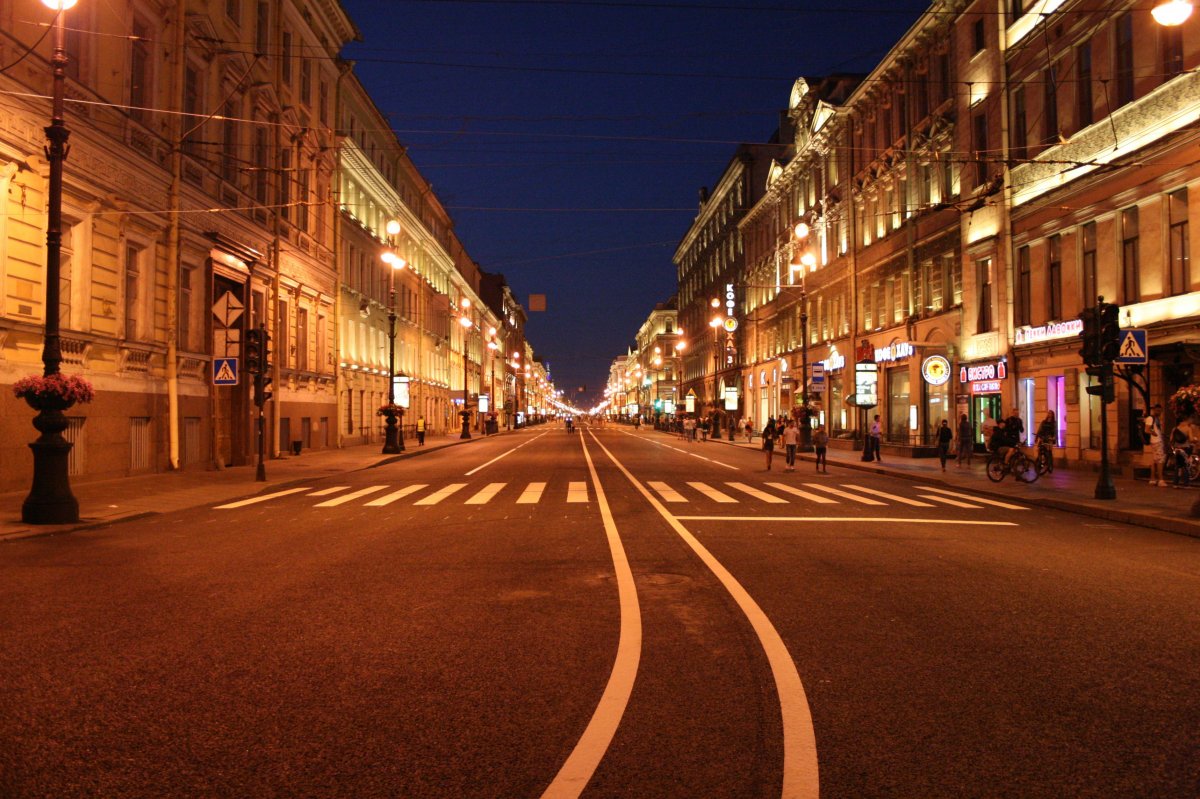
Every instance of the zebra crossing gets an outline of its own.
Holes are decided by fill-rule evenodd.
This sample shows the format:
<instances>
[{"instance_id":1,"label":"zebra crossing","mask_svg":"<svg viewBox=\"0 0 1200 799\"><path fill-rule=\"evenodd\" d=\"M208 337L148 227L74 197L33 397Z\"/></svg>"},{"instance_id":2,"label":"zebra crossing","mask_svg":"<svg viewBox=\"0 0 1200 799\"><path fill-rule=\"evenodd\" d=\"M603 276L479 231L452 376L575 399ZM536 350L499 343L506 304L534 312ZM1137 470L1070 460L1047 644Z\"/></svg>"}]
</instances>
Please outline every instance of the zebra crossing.
<instances>
[{"instance_id":1,"label":"zebra crossing","mask_svg":"<svg viewBox=\"0 0 1200 799\"><path fill-rule=\"evenodd\" d=\"M673 485L663 481L647 481L646 485L662 502L675 506L692 503L776 505L835 505L885 507L895 505L935 510L939 508L1029 510L1026 506L967 493L923 485L911 486L918 491L903 495L852 483L830 485L814 482L767 482L759 486L737 481L685 481ZM593 492L586 481L570 481L563 483L494 481L481 484L454 481L443 485L416 483L404 485L380 484L358 487L339 485L318 489L307 487L292 488L215 506L216 510L234 509L299 495L316 500L311 507L321 509L355 505L371 508L386 507L405 500L415 508L450 504L477 506L506 503L525 505L559 502L585 504L592 502Z\"/></svg>"}]
</instances>

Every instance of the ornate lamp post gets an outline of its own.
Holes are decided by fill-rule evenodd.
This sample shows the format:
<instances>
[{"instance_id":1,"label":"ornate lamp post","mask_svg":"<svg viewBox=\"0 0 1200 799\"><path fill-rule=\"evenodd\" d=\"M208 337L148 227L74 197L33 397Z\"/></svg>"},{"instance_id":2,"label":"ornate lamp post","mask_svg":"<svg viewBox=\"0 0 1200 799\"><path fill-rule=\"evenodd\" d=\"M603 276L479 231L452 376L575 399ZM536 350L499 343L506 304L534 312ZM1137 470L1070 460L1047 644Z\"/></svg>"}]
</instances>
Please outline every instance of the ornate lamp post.
<instances>
[{"instance_id":1,"label":"ornate lamp post","mask_svg":"<svg viewBox=\"0 0 1200 799\"><path fill-rule=\"evenodd\" d=\"M389 249L380 257L389 267L389 310L388 314L389 328L389 364L388 403L384 410L385 422L385 440L382 452L387 455L405 451L402 432L403 409L397 407L395 401L395 384L396 380L395 361L396 320L395 297L395 273L406 266L406 261ZM394 246L394 238L400 231L400 223L394 220L389 220L386 227L390 245Z\"/></svg>"},{"instance_id":2,"label":"ornate lamp post","mask_svg":"<svg viewBox=\"0 0 1200 799\"><path fill-rule=\"evenodd\" d=\"M809 417L808 383L809 379L807 351L808 345L808 325L806 279L807 273L816 268L816 257L811 251L805 250L799 257L799 261L790 265L792 281L797 270L801 273L800 297L801 311L801 355L802 363L801 386L801 395L804 417L801 429L801 451L808 452L811 448L811 427ZM795 246L793 254L799 253L804 247L810 231L806 223L800 222L794 227Z\"/></svg>"},{"instance_id":3,"label":"ornate lamp post","mask_svg":"<svg viewBox=\"0 0 1200 799\"><path fill-rule=\"evenodd\" d=\"M460 439L468 439L472 438L469 426L470 412L468 408L468 370L469 340L470 332L474 327L474 323L469 316L470 302L466 297L461 300L462 315L459 319L460 325L464 328L463 339L463 408L461 412L462 426Z\"/></svg>"},{"instance_id":4,"label":"ornate lamp post","mask_svg":"<svg viewBox=\"0 0 1200 799\"><path fill-rule=\"evenodd\" d=\"M44 130L49 142L46 150L49 166L45 322L42 358L45 378L60 374L61 359L60 328L60 279L61 265L63 164L67 156L68 131L64 121L65 69L66 65L64 16L67 10L76 4L76 0L42 0L46 6L57 12L54 23L52 111L51 123ZM63 412L72 402L53 402L46 397L36 403L27 398L28 402L39 410L33 424L41 434L37 440L29 445L33 453L34 469L31 491L23 503L22 520L31 524L52 524L71 523L79 520L78 502L71 492L68 473L71 444L61 434L70 425Z\"/></svg>"},{"instance_id":5,"label":"ornate lamp post","mask_svg":"<svg viewBox=\"0 0 1200 799\"><path fill-rule=\"evenodd\" d=\"M496 340L497 330L495 327L489 327L487 334L487 347L489 351L490 365L489 393L490 399L490 407L489 412L498 419L496 408L497 399L496 395L495 378L495 365L496 357L499 346ZM491 432L490 429L485 428L486 432Z\"/></svg>"}]
</instances>

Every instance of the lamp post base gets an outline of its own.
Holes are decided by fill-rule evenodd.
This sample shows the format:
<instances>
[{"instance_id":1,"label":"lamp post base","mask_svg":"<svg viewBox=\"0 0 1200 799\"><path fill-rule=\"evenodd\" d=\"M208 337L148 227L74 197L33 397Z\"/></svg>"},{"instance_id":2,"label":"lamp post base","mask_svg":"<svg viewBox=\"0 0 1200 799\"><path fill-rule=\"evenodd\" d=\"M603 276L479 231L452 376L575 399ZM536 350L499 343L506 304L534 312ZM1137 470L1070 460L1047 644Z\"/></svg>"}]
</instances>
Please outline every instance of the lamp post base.
<instances>
[{"instance_id":1,"label":"lamp post base","mask_svg":"<svg viewBox=\"0 0 1200 799\"><path fill-rule=\"evenodd\" d=\"M53 410L43 410L33 419L34 426L43 434L34 442L29 444L34 456L34 470L31 490L22 507L22 521L28 524L64 524L79 522L79 509L78 502L71 492L69 481L69 453L73 445L62 437L62 433L69 423L61 411Z\"/></svg>"},{"instance_id":2,"label":"lamp post base","mask_svg":"<svg viewBox=\"0 0 1200 799\"><path fill-rule=\"evenodd\" d=\"M461 411L460 415L462 419L462 430L460 435L460 439L468 439L472 438L470 430L470 411Z\"/></svg>"},{"instance_id":3,"label":"lamp post base","mask_svg":"<svg viewBox=\"0 0 1200 799\"><path fill-rule=\"evenodd\" d=\"M403 451L398 439L399 430L396 417L388 414L385 418L385 440L382 451L383 454L397 454Z\"/></svg>"}]
</instances>

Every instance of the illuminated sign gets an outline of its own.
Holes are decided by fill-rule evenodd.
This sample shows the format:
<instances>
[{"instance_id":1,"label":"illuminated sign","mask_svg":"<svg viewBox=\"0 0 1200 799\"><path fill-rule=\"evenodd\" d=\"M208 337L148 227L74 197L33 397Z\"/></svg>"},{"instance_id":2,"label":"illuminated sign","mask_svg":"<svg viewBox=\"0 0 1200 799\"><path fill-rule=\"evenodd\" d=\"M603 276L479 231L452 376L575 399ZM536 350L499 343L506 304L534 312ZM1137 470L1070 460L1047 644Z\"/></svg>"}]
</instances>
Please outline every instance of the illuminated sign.
<instances>
[{"instance_id":1,"label":"illuminated sign","mask_svg":"<svg viewBox=\"0 0 1200 799\"><path fill-rule=\"evenodd\" d=\"M959 380L963 383L981 381L993 381L1006 379L1006 365L1005 360L991 363L980 364L960 367Z\"/></svg>"},{"instance_id":2,"label":"illuminated sign","mask_svg":"<svg viewBox=\"0 0 1200 799\"><path fill-rule=\"evenodd\" d=\"M874 351L874 358L876 362L888 362L895 361L912 356L916 350L910 342L899 342L882 348L876 348Z\"/></svg>"},{"instance_id":3,"label":"illuminated sign","mask_svg":"<svg viewBox=\"0 0 1200 799\"><path fill-rule=\"evenodd\" d=\"M859 361L855 367L855 404L861 407L873 407L878 404L877 390L878 386L878 367L876 363L869 361Z\"/></svg>"},{"instance_id":4,"label":"illuminated sign","mask_svg":"<svg viewBox=\"0 0 1200 799\"><path fill-rule=\"evenodd\" d=\"M738 404L738 391L736 387L732 386L726 386L724 394L724 409L728 411L733 411L737 410Z\"/></svg>"},{"instance_id":5,"label":"illuminated sign","mask_svg":"<svg viewBox=\"0 0 1200 799\"><path fill-rule=\"evenodd\" d=\"M996 394L1001 393L1001 383L997 380L989 380L985 381L975 381L970 384L972 394Z\"/></svg>"},{"instance_id":6,"label":"illuminated sign","mask_svg":"<svg viewBox=\"0 0 1200 799\"><path fill-rule=\"evenodd\" d=\"M829 357L819 362L823 365L826 372L830 372L844 369L846 361L845 357L839 353L836 347L831 347Z\"/></svg>"},{"instance_id":7,"label":"illuminated sign","mask_svg":"<svg viewBox=\"0 0 1200 799\"><path fill-rule=\"evenodd\" d=\"M738 323L736 318L730 317L726 317L723 323L723 325L726 331L731 333L735 331L738 327Z\"/></svg>"},{"instance_id":8,"label":"illuminated sign","mask_svg":"<svg viewBox=\"0 0 1200 799\"><path fill-rule=\"evenodd\" d=\"M922 364L922 376L929 385L936 386L944 385L950 380L951 370L950 363L944 356L934 355L925 359Z\"/></svg>"},{"instance_id":9,"label":"illuminated sign","mask_svg":"<svg viewBox=\"0 0 1200 799\"><path fill-rule=\"evenodd\" d=\"M1066 338L1078 336L1083 331L1083 321L1078 319L1068 321L1052 323L1036 327L1028 326L1023 326L1016 329L1015 334L1014 345L1021 345Z\"/></svg>"}]
</instances>

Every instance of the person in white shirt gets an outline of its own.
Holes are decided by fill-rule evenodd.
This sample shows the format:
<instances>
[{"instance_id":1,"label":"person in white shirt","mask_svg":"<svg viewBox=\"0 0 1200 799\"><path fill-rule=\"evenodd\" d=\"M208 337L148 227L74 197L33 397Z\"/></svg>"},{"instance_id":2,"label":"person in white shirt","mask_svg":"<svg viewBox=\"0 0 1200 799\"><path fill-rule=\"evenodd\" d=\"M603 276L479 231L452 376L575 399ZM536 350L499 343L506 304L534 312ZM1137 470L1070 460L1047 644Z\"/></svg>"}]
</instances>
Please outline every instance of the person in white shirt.
<instances>
[{"instance_id":1,"label":"person in white shirt","mask_svg":"<svg viewBox=\"0 0 1200 799\"><path fill-rule=\"evenodd\" d=\"M794 420L789 419L782 433L782 437L786 450L785 463L786 461L785 471L795 471L795 466L796 452L800 437L799 429Z\"/></svg>"}]
</instances>

